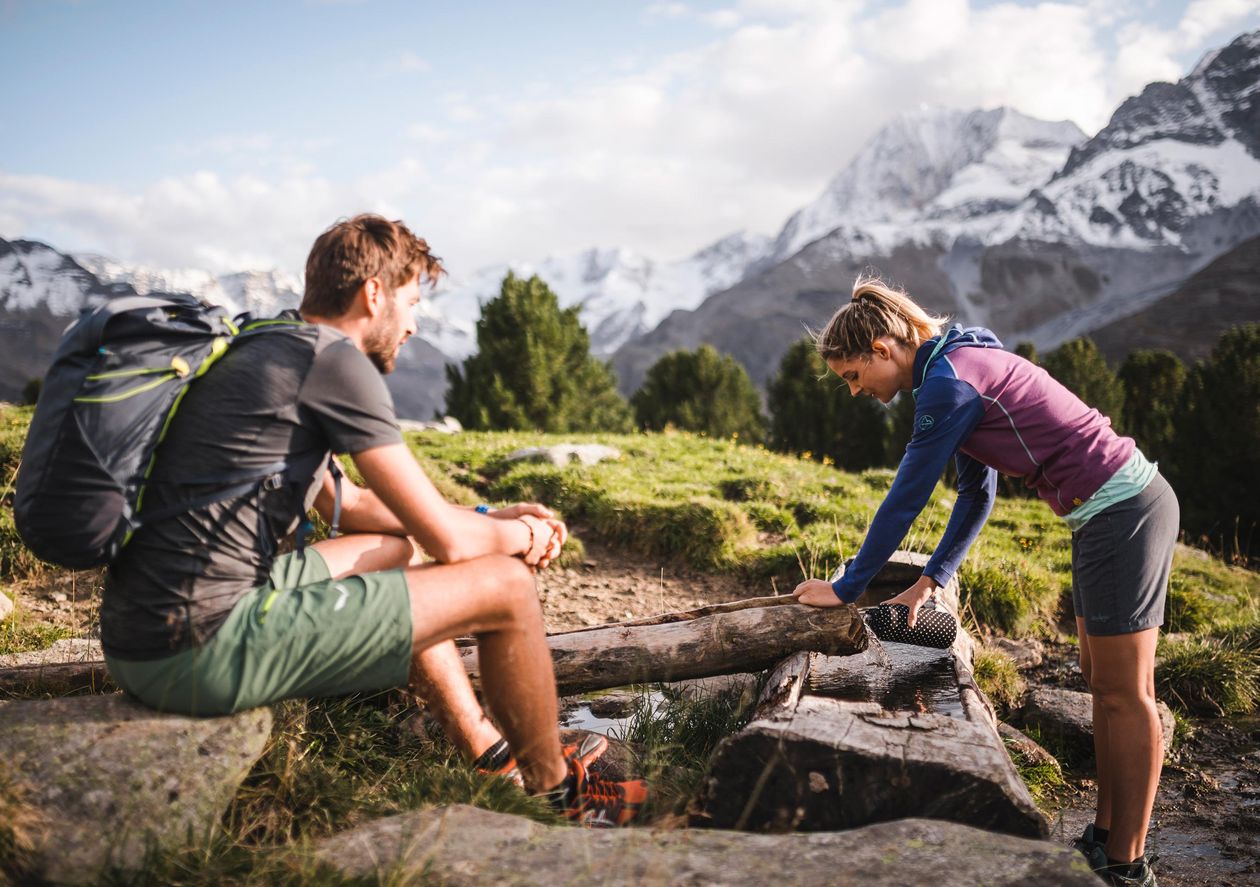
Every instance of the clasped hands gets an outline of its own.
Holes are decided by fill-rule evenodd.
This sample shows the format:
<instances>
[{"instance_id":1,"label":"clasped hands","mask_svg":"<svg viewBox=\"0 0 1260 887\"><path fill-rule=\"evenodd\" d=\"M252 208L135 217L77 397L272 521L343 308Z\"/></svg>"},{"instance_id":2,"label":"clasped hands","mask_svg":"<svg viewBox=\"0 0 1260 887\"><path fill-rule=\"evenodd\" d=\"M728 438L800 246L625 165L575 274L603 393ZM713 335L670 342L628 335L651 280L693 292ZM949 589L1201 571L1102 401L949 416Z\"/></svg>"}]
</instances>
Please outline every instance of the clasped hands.
<instances>
[{"instance_id":1,"label":"clasped hands","mask_svg":"<svg viewBox=\"0 0 1260 887\"><path fill-rule=\"evenodd\" d=\"M521 556L528 566L544 569L560 554L567 537L567 528L563 521L558 518L552 510L538 503L518 503L507 507L490 511L487 516L502 520L520 520L530 528L531 536L531 546Z\"/></svg>"}]
</instances>

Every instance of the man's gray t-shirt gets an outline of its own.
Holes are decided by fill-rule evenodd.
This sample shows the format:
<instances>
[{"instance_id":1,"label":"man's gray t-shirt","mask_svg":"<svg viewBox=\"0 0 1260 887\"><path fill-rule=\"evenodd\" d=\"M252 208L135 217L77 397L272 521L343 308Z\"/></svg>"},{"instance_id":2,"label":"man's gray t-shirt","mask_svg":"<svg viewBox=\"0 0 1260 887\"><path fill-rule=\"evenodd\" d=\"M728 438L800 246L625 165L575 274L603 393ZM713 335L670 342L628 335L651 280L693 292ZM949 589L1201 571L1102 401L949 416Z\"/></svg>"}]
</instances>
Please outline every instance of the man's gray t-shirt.
<instances>
[{"instance_id":1,"label":"man's gray t-shirt","mask_svg":"<svg viewBox=\"0 0 1260 887\"><path fill-rule=\"evenodd\" d=\"M274 490L260 490L141 527L107 573L101 616L102 644L109 655L128 661L162 658L204 642L215 633L237 601L267 580L280 539L292 532L319 490L330 453L354 453L402 441L389 392L374 365L342 332L320 324L276 325L238 340L208 372L189 387L159 453L140 510L153 512L170 503L193 500L226 486L222 478L239 478L282 462L291 466L293 485ZM281 318L296 319L296 312L286 312Z\"/></svg>"}]
</instances>

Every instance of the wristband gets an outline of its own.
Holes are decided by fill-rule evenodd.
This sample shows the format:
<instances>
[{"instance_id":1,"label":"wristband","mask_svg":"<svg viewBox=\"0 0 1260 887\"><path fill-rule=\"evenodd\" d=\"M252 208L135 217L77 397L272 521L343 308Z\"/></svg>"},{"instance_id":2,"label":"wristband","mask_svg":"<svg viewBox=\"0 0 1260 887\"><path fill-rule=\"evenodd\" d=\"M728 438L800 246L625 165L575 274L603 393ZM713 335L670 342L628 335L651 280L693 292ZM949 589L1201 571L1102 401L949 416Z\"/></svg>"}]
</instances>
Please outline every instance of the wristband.
<instances>
[{"instance_id":1,"label":"wristband","mask_svg":"<svg viewBox=\"0 0 1260 887\"><path fill-rule=\"evenodd\" d=\"M534 530L531 524L522 518L517 518L517 520L524 524L527 528L529 532L529 542L527 547L523 553L523 557L528 557L534 546L535 542Z\"/></svg>"},{"instance_id":2,"label":"wristband","mask_svg":"<svg viewBox=\"0 0 1260 887\"><path fill-rule=\"evenodd\" d=\"M474 509L476 513L483 514L488 514L491 510L490 506L483 504L479 504Z\"/></svg>"}]
</instances>

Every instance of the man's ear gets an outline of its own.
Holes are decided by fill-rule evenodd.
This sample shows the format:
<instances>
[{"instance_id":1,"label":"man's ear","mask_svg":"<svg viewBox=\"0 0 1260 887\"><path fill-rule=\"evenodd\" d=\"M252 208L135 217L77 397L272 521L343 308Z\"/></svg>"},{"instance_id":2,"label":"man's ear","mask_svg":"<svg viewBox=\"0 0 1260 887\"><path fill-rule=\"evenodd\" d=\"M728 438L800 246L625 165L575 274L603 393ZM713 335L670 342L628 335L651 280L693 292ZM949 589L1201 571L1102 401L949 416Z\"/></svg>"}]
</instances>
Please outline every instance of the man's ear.
<instances>
[{"instance_id":1,"label":"man's ear","mask_svg":"<svg viewBox=\"0 0 1260 887\"><path fill-rule=\"evenodd\" d=\"M385 289L379 278L371 277L366 279L361 286L358 294L361 300L361 304L368 316L374 318L386 309L384 302L386 295Z\"/></svg>"}]
</instances>

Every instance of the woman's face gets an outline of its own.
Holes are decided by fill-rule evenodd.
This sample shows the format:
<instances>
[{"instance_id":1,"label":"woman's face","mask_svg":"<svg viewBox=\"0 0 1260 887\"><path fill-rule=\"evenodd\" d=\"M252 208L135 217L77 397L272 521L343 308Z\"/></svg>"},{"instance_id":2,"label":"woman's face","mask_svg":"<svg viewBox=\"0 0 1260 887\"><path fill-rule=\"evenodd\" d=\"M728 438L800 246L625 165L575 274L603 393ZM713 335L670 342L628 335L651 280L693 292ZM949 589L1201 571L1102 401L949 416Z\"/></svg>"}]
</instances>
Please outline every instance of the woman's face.
<instances>
[{"instance_id":1,"label":"woman's face","mask_svg":"<svg viewBox=\"0 0 1260 887\"><path fill-rule=\"evenodd\" d=\"M854 358L845 360L833 358L827 360L827 365L841 379L847 383L853 396L870 395L887 405L898 392L908 387L908 368L900 353L903 349L895 343L890 344L881 339L875 342L872 351ZM910 361L914 358L911 352Z\"/></svg>"}]
</instances>

